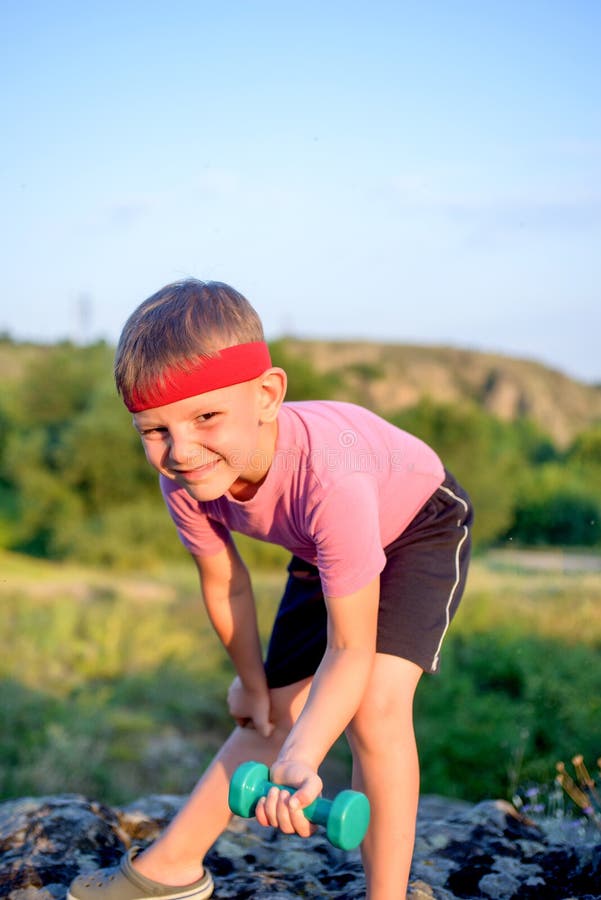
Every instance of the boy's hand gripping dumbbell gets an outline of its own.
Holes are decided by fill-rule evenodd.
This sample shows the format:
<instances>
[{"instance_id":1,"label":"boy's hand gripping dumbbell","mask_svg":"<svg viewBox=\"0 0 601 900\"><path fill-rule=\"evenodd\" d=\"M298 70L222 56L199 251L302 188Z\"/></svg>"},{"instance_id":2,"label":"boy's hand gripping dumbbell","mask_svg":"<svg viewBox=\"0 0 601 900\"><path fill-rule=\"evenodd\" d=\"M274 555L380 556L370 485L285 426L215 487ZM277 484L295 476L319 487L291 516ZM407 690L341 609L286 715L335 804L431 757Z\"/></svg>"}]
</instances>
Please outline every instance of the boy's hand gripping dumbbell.
<instances>
[{"instance_id":1,"label":"boy's hand gripping dumbbell","mask_svg":"<svg viewBox=\"0 0 601 900\"><path fill-rule=\"evenodd\" d=\"M305 816L311 823L325 826L328 839L336 847L346 850L353 849L359 845L366 833L369 822L370 810L369 801L364 794L351 790L344 790L332 801L320 797L302 810ZM234 814L247 818L252 817L259 799L267 794L270 789L274 786L294 793L295 789L284 785L276 785L269 781L269 770L266 765L250 761L242 764L235 772L230 783L229 794L229 807Z\"/></svg>"}]
</instances>

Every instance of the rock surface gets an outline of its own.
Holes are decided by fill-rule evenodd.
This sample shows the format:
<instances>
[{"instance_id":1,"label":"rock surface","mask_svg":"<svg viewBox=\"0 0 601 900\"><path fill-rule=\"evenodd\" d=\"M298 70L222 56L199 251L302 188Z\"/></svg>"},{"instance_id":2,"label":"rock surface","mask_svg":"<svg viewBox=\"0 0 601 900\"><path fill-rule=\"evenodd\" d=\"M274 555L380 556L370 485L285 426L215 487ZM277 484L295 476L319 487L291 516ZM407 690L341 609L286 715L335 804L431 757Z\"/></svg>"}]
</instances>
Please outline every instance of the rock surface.
<instances>
[{"instance_id":1,"label":"rock surface","mask_svg":"<svg viewBox=\"0 0 601 900\"><path fill-rule=\"evenodd\" d=\"M457 898L488 898L492 900L569 900L601 900L601 836L600 832L572 834L569 828L534 827L501 800L473 805L427 797L421 802L409 900L453 900ZM146 844L158 834L182 804L182 798L163 796L146 797L123 808L110 808L75 794L32 799L28 798L0 804L0 897L9 900L65 900L67 886L78 873L115 864L130 843ZM236 819L206 858L216 882L215 898L290 900L297 897L354 900L364 897L364 882L358 851L346 853L332 848L320 832L307 841L262 829L254 823Z\"/></svg>"}]
</instances>

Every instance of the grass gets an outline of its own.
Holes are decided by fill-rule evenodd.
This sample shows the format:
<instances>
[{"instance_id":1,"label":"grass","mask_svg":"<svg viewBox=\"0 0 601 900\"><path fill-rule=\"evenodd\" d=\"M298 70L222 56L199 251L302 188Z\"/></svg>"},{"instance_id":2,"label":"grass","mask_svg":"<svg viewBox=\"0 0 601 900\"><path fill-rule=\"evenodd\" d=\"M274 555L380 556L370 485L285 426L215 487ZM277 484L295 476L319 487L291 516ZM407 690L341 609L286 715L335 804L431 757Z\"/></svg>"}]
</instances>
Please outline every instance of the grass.
<instances>
[{"instance_id":1,"label":"grass","mask_svg":"<svg viewBox=\"0 0 601 900\"><path fill-rule=\"evenodd\" d=\"M166 567L147 577L43 562L7 554L1 557L0 597L4 622L0 645L0 798L76 790L109 802L123 802L146 792L187 792L230 728L224 697L233 672L205 618L193 565ZM600 754L598 723L601 718L601 578L594 572L528 570L495 558L475 560L465 599L443 650L442 675L422 679L416 703L416 728L420 744L424 791L476 800L491 796L512 797L521 784L553 781L556 761L580 753L592 760ZM266 637L283 581L282 574L256 571L255 586L262 634ZM329 770L335 783L348 778L349 757L343 741L333 751Z\"/></svg>"},{"instance_id":2,"label":"grass","mask_svg":"<svg viewBox=\"0 0 601 900\"><path fill-rule=\"evenodd\" d=\"M507 561L503 563L503 556L497 553L475 562L470 572L469 587L455 627L463 633L497 631L518 636L535 636L571 646L581 645L599 648L601 640L601 569L551 567L551 561L564 558L564 554L528 554L524 557L533 564L519 566L520 555L507 555ZM543 567L547 555L550 567L547 571ZM537 565L533 560L537 555L541 559ZM583 555L583 567L587 558Z\"/></svg>"}]
</instances>

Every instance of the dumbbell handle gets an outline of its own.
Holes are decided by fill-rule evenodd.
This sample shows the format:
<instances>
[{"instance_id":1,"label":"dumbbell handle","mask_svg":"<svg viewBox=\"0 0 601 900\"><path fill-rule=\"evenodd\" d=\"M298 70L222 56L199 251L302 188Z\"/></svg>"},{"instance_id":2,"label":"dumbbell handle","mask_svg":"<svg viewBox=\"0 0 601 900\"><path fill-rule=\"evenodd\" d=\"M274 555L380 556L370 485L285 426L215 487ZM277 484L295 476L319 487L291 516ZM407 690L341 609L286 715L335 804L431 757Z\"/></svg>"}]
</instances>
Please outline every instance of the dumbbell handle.
<instances>
[{"instance_id":1,"label":"dumbbell handle","mask_svg":"<svg viewBox=\"0 0 601 900\"><path fill-rule=\"evenodd\" d=\"M307 806L302 808L304 816L313 824L327 826L328 818L332 805L332 801L325 798L319 797ZM281 790L289 791L291 795L295 793L297 789L293 787L284 785L277 784L266 779L257 784L257 802L261 797L265 796L273 786Z\"/></svg>"}]
</instances>

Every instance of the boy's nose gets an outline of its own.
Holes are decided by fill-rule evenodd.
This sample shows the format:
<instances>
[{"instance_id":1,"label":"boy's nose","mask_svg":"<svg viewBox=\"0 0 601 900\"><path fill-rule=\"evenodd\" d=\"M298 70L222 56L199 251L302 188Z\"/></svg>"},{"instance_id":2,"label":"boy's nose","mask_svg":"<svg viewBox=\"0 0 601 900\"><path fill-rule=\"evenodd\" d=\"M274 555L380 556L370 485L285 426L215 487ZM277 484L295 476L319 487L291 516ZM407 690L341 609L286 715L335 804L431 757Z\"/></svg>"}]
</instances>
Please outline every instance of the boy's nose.
<instances>
[{"instance_id":1,"label":"boy's nose","mask_svg":"<svg viewBox=\"0 0 601 900\"><path fill-rule=\"evenodd\" d=\"M202 457L203 453L202 449L188 439L184 438L180 438L176 439L172 438L170 442L169 453L169 459L172 464L184 468L198 466Z\"/></svg>"}]
</instances>

